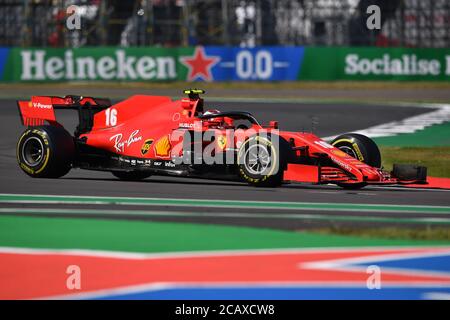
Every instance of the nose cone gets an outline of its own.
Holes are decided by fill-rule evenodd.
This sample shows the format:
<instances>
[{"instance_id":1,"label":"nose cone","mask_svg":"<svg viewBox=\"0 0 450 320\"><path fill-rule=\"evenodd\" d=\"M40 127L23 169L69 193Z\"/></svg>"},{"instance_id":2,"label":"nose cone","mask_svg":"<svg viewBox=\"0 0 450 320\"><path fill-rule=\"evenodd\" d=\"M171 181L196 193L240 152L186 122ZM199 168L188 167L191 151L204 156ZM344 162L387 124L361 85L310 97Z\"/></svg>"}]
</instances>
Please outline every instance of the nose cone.
<instances>
[{"instance_id":1,"label":"nose cone","mask_svg":"<svg viewBox=\"0 0 450 320\"><path fill-rule=\"evenodd\" d=\"M366 177L365 181L381 181L382 179L382 175L374 168L365 168L363 169L362 170L363 176Z\"/></svg>"}]
</instances>

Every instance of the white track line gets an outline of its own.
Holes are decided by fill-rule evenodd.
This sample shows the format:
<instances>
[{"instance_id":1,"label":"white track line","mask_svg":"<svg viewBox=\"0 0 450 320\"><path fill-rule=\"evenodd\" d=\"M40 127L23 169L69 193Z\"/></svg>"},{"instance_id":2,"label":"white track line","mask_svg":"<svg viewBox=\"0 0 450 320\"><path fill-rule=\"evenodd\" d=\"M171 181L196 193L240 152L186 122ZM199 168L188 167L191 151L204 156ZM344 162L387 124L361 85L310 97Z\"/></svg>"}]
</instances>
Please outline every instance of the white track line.
<instances>
[{"instance_id":1,"label":"white track line","mask_svg":"<svg viewBox=\"0 0 450 320\"><path fill-rule=\"evenodd\" d=\"M216 257L224 257L245 256L252 255L256 256L265 255L286 255L326 253L372 252L396 253L398 251L414 253L428 251L435 254L440 254L447 253L450 249L450 245L439 244L429 246L373 246L351 247L316 247L304 248L246 249L212 250L185 251L146 253L139 252L117 251L86 249L64 249L42 248L16 247L0 247L0 254L46 255L63 255L89 257L101 257L119 259L130 259L134 260L151 259L168 259Z\"/></svg>"},{"instance_id":2,"label":"white track line","mask_svg":"<svg viewBox=\"0 0 450 320\"><path fill-rule=\"evenodd\" d=\"M450 121L450 105L444 104L437 104L433 106L438 110L436 110L415 116L414 116L397 121L394 121L378 125L361 130L353 131L357 133L363 134L372 138L392 136L403 133L413 133L424 129L427 127L437 124L441 124ZM325 137L324 140L331 140L338 136L336 135L333 136Z\"/></svg>"},{"instance_id":3,"label":"white track line","mask_svg":"<svg viewBox=\"0 0 450 320\"><path fill-rule=\"evenodd\" d=\"M233 208L254 208L259 209L264 208L264 205L279 205L284 209L291 209L288 207L283 207L283 205L331 205L333 210L342 205L354 205L359 208L354 210L360 210L365 207L369 207L374 210L379 210L384 206L395 208L404 208L405 206L426 209L430 208L435 209L435 208L450 209L450 206L436 205L414 205L375 203L321 202L310 202L302 201L298 202L288 201L269 201L218 199L196 199L188 198L132 197L110 196L59 195L33 194L0 193L0 196L13 196L25 197L30 196L33 198L28 200L14 199L0 199L0 203L18 203L41 204L103 204L126 205L159 206L176 206L180 207L187 206L191 207L196 206L199 202L204 207ZM144 200L157 201L161 201L165 203L157 203L139 202ZM48 200L35 199L34 197L48 198ZM293 207L292 210L303 209L300 207ZM346 210L353 208L341 207ZM218 202L223 203L223 205L216 203ZM174 203L180 201L184 203ZM244 203L245 206L239 205Z\"/></svg>"}]
</instances>

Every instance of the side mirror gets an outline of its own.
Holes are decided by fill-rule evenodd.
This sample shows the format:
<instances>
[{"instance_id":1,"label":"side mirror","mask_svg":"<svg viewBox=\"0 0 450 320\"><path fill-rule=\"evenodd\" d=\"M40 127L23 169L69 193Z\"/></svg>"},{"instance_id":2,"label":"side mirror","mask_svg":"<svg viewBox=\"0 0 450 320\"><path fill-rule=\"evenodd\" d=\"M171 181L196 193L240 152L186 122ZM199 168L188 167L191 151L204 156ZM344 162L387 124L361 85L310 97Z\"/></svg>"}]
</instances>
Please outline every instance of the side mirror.
<instances>
[{"instance_id":1,"label":"side mirror","mask_svg":"<svg viewBox=\"0 0 450 320\"><path fill-rule=\"evenodd\" d=\"M276 129L278 129L278 121L270 121L269 124L269 128Z\"/></svg>"}]
</instances>

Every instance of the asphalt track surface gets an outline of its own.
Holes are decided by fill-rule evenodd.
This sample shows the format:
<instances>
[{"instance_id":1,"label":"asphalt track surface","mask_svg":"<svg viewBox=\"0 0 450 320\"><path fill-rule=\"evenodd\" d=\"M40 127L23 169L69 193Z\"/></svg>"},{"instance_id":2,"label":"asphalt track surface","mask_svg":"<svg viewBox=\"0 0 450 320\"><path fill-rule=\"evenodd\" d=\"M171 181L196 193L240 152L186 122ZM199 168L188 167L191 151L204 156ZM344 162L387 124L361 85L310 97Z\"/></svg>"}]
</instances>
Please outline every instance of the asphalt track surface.
<instances>
[{"instance_id":1,"label":"asphalt track surface","mask_svg":"<svg viewBox=\"0 0 450 320\"><path fill-rule=\"evenodd\" d=\"M334 186L318 186L291 184L275 189L250 187L243 183L222 181L154 176L140 182L126 182L117 180L110 173L74 170L61 179L33 179L25 175L17 166L15 154L16 141L24 128L21 126L15 100L0 100L0 194L20 194L113 197L112 200L69 202L64 197L45 202L0 201L0 214L15 215L72 216L91 218L130 219L161 221L194 222L213 224L241 225L268 228L297 230L327 226L344 226L371 227L381 225L423 227L435 225L446 226L450 221L450 195L449 191L378 187L368 187L358 191L346 191ZM415 107L398 107L366 104L358 105L291 103L251 103L213 102L207 107L223 110L243 110L251 112L264 123L270 120L279 120L281 130L312 130L319 136L328 136L360 129L429 112L430 109ZM77 116L71 111L58 111L57 117L70 131L75 127ZM139 204L116 201L114 197L130 197L155 198L160 199L153 203ZM200 205L194 202L177 204L169 199L202 199L206 202ZM231 205L215 206L215 200L231 200ZM286 208L285 202L295 202L294 208ZM367 204L382 204L374 207L364 206ZM311 206L302 206L302 203L315 203ZM329 208L320 207L324 203L329 203ZM334 208L335 204L343 204L342 208ZM400 209L410 205L410 210ZM271 206L266 206L266 202L273 202Z\"/></svg>"}]
</instances>

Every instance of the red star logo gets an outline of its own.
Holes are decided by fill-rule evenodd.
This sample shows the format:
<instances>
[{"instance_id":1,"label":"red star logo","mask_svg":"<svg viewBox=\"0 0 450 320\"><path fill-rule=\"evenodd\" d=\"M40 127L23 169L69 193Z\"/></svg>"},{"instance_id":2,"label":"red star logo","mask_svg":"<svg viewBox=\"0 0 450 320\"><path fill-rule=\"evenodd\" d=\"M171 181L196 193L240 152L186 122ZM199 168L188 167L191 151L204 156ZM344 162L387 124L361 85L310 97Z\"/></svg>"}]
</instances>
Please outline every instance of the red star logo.
<instances>
[{"instance_id":1,"label":"red star logo","mask_svg":"<svg viewBox=\"0 0 450 320\"><path fill-rule=\"evenodd\" d=\"M211 68L220 61L220 57L216 56L207 56L204 51L203 47L200 46L195 48L194 56L188 57L181 57L180 62L184 64L189 70L187 80L191 81L195 80L199 78L203 79L205 81L212 81L213 79L211 72Z\"/></svg>"}]
</instances>

